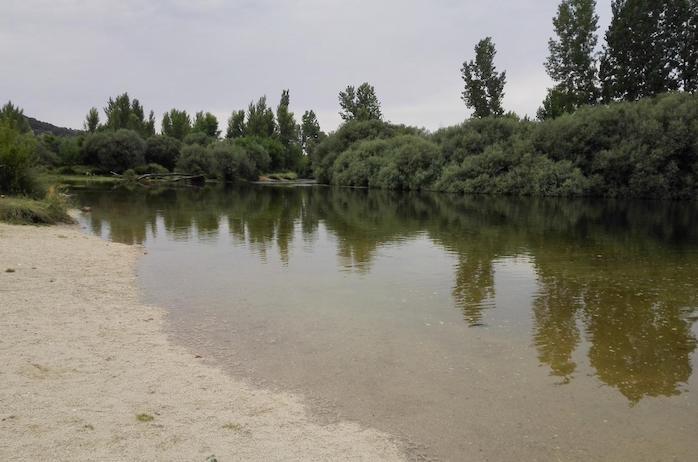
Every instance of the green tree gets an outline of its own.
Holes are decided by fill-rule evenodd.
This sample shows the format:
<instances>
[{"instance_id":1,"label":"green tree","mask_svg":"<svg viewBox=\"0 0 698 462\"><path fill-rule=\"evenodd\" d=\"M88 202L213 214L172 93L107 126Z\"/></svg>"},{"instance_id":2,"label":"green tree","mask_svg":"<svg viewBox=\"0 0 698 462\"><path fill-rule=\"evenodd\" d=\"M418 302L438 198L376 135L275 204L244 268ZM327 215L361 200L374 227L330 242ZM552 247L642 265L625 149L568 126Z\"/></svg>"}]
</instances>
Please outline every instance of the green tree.
<instances>
[{"instance_id":1,"label":"green tree","mask_svg":"<svg viewBox=\"0 0 698 462\"><path fill-rule=\"evenodd\" d=\"M85 131L89 133L95 133L100 126L99 119L99 114L97 108L93 107L87 113L86 119L83 125Z\"/></svg>"},{"instance_id":2,"label":"green tree","mask_svg":"<svg viewBox=\"0 0 698 462\"><path fill-rule=\"evenodd\" d=\"M581 105L594 104L598 100L597 77L597 67L594 52L597 42L598 17L595 12L596 0L562 0L557 15L552 21L557 38L549 40L549 56L545 64L546 70L556 84L549 92L542 113L547 117L555 117L564 112L571 112Z\"/></svg>"},{"instance_id":3,"label":"green tree","mask_svg":"<svg viewBox=\"0 0 698 462\"><path fill-rule=\"evenodd\" d=\"M302 117L301 132L301 146L305 155L310 155L314 149L324 136L324 134L321 130L317 117L314 111L310 110L304 113Z\"/></svg>"},{"instance_id":4,"label":"green tree","mask_svg":"<svg viewBox=\"0 0 698 462\"><path fill-rule=\"evenodd\" d=\"M247 116L246 135L264 137L271 137L275 135L276 131L276 123L274 119L274 114L271 108L267 104L266 95L258 99L257 103L251 102L249 106Z\"/></svg>"},{"instance_id":5,"label":"green tree","mask_svg":"<svg viewBox=\"0 0 698 462\"><path fill-rule=\"evenodd\" d=\"M695 92L698 88L698 0L669 0L670 6L666 12L666 33L668 37L668 49L670 53L670 61L680 88L687 92Z\"/></svg>"},{"instance_id":6,"label":"green tree","mask_svg":"<svg viewBox=\"0 0 698 462\"><path fill-rule=\"evenodd\" d=\"M239 138L245 136L246 132L245 117L245 110L239 110L232 113L228 121L226 136L227 139L234 139Z\"/></svg>"},{"instance_id":7,"label":"green tree","mask_svg":"<svg viewBox=\"0 0 698 462\"><path fill-rule=\"evenodd\" d=\"M684 87L691 91L695 87L696 65L695 19L696 11L696 0L614 0L612 4L613 17L606 34L606 43L601 60L600 76L604 101L623 100L631 101Z\"/></svg>"},{"instance_id":8,"label":"green tree","mask_svg":"<svg viewBox=\"0 0 698 462\"><path fill-rule=\"evenodd\" d=\"M503 115L502 99L504 95L504 88L506 81L506 72L497 73L494 63L496 52L495 46L491 38L487 37L479 42L475 48L476 57L474 61L464 62L461 71L465 86L462 96L466 106L474 110L473 116L478 118Z\"/></svg>"},{"instance_id":9,"label":"green tree","mask_svg":"<svg viewBox=\"0 0 698 462\"><path fill-rule=\"evenodd\" d=\"M161 130L163 134L181 141L188 135L191 130L191 121L190 117L186 111L182 110L173 109L163 115L162 125Z\"/></svg>"},{"instance_id":10,"label":"green tree","mask_svg":"<svg viewBox=\"0 0 698 462\"><path fill-rule=\"evenodd\" d=\"M171 171L175 166L181 149L181 142L175 138L165 135L156 136L149 137L146 143L145 158L145 162L158 164Z\"/></svg>"},{"instance_id":11,"label":"green tree","mask_svg":"<svg viewBox=\"0 0 698 462\"><path fill-rule=\"evenodd\" d=\"M37 139L30 133L22 133L15 127L16 119L7 118L7 104L0 113L0 193L7 194L15 194L39 196L43 191L35 173ZM16 115L17 111L12 113Z\"/></svg>"},{"instance_id":12,"label":"green tree","mask_svg":"<svg viewBox=\"0 0 698 462\"><path fill-rule=\"evenodd\" d=\"M134 168L145 163L146 144L136 131L125 129L121 129L113 131L103 131L92 134L87 137L82 147L83 151L83 157L89 165L93 165L103 172L112 172L121 173L128 169Z\"/></svg>"},{"instance_id":13,"label":"green tree","mask_svg":"<svg viewBox=\"0 0 698 462\"><path fill-rule=\"evenodd\" d=\"M147 137L152 136L155 132L155 122L154 113L150 111L148 119L145 118L145 113L143 107L137 99L131 100L127 92L114 98L110 98L104 110L107 119L105 123L105 127L111 130L115 130L126 129L135 131L143 137Z\"/></svg>"},{"instance_id":14,"label":"green tree","mask_svg":"<svg viewBox=\"0 0 698 462\"><path fill-rule=\"evenodd\" d=\"M280 142L288 149L292 144L297 144L299 139L299 128L295 120L294 113L289 110L290 100L289 90L283 90L282 93L280 102L277 108L276 117L278 125L278 133Z\"/></svg>"},{"instance_id":15,"label":"green tree","mask_svg":"<svg viewBox=\"0 0 698 462\"><path fill-rule=\"evenodd\" d=\"M365 82L356 89L354 86L347 86L345 90L339 93L339 100L341 109L340 114L343 120L347 121L356 120L360 121L373 120L382 120L381 105L376 95L375 88L366 82Z\"/></svg>"},{"instance_id":16,"label":"green tree","mask_svg":"<svg viewBox=\"0 0 698 462\"><path fill-rule=\"evenodd\" d=\"M219 137L220 133L218 129L218 123L217 119L214 115L209 112L200 111L196 113L194 121L192 128L192 132L201 132L214 139Z\"/></svg>"},{"instance_id":17,"label":"green tree","mask_svg":"<svg viewBox=\"0 0 698 462\"><path fill-rule=\"evenodd\" d=\"M3 121L8 127L16 130L21 133L25 133L31 131L30 125L21 108L14 106L12 102L8 101L0 110L0 121Z\"/></svg>"}]
</instances>

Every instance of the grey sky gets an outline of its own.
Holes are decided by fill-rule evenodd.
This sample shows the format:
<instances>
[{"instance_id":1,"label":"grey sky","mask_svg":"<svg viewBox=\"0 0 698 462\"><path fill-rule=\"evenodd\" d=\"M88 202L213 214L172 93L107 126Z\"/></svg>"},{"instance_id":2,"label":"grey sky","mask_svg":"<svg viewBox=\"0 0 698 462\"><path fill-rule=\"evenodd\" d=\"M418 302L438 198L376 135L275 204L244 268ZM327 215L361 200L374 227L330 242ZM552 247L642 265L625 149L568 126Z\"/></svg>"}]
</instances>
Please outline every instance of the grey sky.
<instances>
[{"instance_id":1,"label":"grey sky","mask_svg":"<svg viewBox=\"0 0 698 462\"><path fill-rule=\"evenodd\" d=\"M217 115L223 128L231 110L245 108L251 100L265 94L274 108L283 88L290 88L292 108L299 118L304 109L315 109L325 130L334 129L339 123L337 93L347 85L368 81L375 86L387 120L434 129L460 122L469 114L459 97L463 87L459 69L464 60L472 58L475 42L487 35L494 37L497 48L496 66L507 71L505 109L534 115L550 83L543 66L558 0L189 0L48 0L0 0L0 101L11 100L25 109L26 114L55 124L79 128L89 107L102 108L109 97L125 91L138 98L147 110L154 109L159 123L162 113L173 107L190 111L207 110ZM610 0L598 0L601 39L610 19Z\"/></svg>"}]
</instances>

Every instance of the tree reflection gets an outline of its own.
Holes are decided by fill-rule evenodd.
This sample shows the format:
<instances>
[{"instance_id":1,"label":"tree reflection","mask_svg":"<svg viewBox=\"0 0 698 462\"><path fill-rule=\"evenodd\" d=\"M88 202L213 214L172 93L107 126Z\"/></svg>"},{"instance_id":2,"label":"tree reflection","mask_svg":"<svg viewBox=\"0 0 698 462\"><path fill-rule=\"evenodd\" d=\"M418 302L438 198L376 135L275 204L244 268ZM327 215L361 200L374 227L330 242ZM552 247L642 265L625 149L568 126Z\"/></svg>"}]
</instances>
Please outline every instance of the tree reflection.
<instances>
[{"instance_id":1,"label":"tree reflection","mask_svg":"<svg viewBox=\"0 0 698 462\"><path fill-rule=\"evenodd\" d=\"M113 240L133 244L143 243L149 234L166 233L174 240L217 239L224 222L234 243L246 245L264 261L275 251L283 264L288 264L298 232L307 245L317 241L320 230L328 232L336 246L340 267L369 275L379 247L424 235L457 258L452 295L468 326L484 325L487 309L494 308L496 259L526 253L534 263L540 289L533 301L533 342L539 359L562 384L570 382L581 367L575 352L588 343L587 357L599 380L616 389L633 404L648 396L674 396L692 375L691 356L697 347L690 316L698 307L698 289L694 275L698 273L698 210L695 204L637 202L633 203L475 197L324 188L267 188L246 186L230 189L215 188L168 190L78 190L79 203L93 207L87 223L96 233L108 233Z\"/></svg>"}]
</instances>

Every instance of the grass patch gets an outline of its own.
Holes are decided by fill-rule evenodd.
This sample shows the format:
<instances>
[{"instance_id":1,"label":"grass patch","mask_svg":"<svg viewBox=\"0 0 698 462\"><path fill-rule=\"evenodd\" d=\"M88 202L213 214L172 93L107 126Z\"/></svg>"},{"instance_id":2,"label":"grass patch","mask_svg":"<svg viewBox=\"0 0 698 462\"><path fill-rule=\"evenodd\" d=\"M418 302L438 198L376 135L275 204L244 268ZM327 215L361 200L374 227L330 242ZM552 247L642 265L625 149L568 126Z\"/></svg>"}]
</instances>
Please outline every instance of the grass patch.
<instances>
[{"instance_id":1,"label":"grass patch","mask_svg":"<svg viewBox=\"0 0 698 462\"><path fill-rule=\"evenodd\" d=\"M151 415L145 413L141 413L141 414L136 415L136 419L140 422L150 422L154 420L154 417Z\"/></svg>"},{"instance_id":2,"label":"grass patch","mask_svg":"<svg viewBox=\"0 0 698 462\"><path fill-rule=\"evenodd\" d=\"M94 175L76 174L68 174L48 173L41 176L41 180L46 183L53 184L91 184L95 183L104 184L121 182L122 178L115 176Z\"/></svg>"},{"instance_id":3,"label":"grass patch","mask_svg":"<svg viewBox=\"0 0 698 462\"><path fill-rule=\"evenodd\" d=\"M72 223L73 219L67 214L67 205L64 198L52 187L44 200L39 200L31 199L23 197L0 197L0 221L15 224L43 224Z\"/></svg>"},{"instance_id":4,"label":"grass patch","mask_svg":"<svg viewBox=\"0 0 698 462\"><path fill-rule=\"evenodd\" d=\"M297 173L293 172L279 172L275 173L272 173L264 175L263 176L270 180L277 181L294 181L298 179Z\"/></svg>"}]
</instances>

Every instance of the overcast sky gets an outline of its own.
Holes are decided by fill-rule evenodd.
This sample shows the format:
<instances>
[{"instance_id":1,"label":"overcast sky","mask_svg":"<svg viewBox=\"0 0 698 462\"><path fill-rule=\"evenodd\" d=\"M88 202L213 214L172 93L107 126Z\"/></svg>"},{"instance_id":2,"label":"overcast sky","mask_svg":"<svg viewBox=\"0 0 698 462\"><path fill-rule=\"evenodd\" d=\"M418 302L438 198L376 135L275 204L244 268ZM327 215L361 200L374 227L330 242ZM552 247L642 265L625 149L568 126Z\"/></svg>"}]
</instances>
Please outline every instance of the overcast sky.
<instances>
[{"instance_id":1,"label":"overcast sky","mask_svg":"<svg viewBox=\"0 0 698 462\"><path fill-rule=\"evenodd\" d=\"M109 97L126 91L138 98L147 110L154 110L159 122L162 113L174 107L192 112L203 109L217 115L223 129L231 110L245 108L251 100L265 94L275 109L282 89L290 89L292 108L299 118L305 109L315 109L324 130L334 129L339 123L337 93L347 85L367 81L375 86L386 120L434 129L461 122L469 114L459 96L463 87L459 69L465 59L472 59L474 46L483 36L493 36L497 49L496 66L508 72L504 108L533 116L550 83L543 66L552 29L552 19L560 0L149 0L0 0L0 101L13 100L29 115L58 125L80 128L90 106L102 108ZM597 0L602 35L610 21L610 0Z\"/></svg>"}]
</instances>

